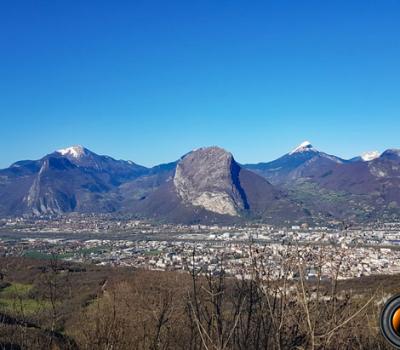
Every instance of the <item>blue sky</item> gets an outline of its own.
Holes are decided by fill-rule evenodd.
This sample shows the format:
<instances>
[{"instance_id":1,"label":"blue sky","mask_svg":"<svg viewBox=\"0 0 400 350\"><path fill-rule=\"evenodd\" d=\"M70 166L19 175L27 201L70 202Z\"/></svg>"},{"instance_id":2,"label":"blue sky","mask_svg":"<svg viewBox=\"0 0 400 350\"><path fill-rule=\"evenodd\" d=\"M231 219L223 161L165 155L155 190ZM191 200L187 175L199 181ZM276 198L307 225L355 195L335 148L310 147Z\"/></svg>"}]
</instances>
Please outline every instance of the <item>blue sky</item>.
<instances>
[{"instance_id":1,"label":"blue sky","mask_svg":"<svg viewBox=\"0 0 400 350\"><path fill-rule=\"evenodd\" d=\"M305 140L310 140L316 148L347 158L368 150L400 147L400 0L273 1L196 0L174 1L16 1L0 2L0 168L20 159L36 159L53 150L75 144L81 144L98 153L149 165L173 160L190 150L201 146L218 145L230 150L241 163L273 160Z\"/></svg>"}]
</instances>

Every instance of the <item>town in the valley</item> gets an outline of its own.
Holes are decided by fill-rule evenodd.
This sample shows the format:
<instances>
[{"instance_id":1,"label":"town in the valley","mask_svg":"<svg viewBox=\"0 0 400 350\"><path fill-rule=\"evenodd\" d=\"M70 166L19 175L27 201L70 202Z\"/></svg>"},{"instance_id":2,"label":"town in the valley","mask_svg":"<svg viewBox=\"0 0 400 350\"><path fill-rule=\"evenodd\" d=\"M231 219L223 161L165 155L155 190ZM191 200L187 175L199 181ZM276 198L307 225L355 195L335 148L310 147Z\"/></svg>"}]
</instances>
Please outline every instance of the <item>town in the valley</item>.
<instances>
[{"instance_id":1,"label":"town in the valley","mask_svg":"<svg viewBox=\"0 0 400 350\"><path fill-rule=\"evenodd\" d=\"M242 226L153 224L142 220L89 215L31 218L6 218L0 220L0 256L13 256L43 259L57 258L68 261L89 263L101 265L124 266L156 270L190 271L195 269L204 273L218 274L222 272L240 278L249 278L256 259L262 262L263 268L268 270L268 278L279 279L282 273L282 267L290 258L301 257L304 269L304 277L308 279L317 278L328 279L335 275L340 279L344 279L379 274L394 274L400 272L400 223L378 223L373 225L344 227L343 222L326 226L292 225L278 227L266 224L250 224ZM298 272L294 268L288 278L298 278Z\"/></svg>"}]
</instances>

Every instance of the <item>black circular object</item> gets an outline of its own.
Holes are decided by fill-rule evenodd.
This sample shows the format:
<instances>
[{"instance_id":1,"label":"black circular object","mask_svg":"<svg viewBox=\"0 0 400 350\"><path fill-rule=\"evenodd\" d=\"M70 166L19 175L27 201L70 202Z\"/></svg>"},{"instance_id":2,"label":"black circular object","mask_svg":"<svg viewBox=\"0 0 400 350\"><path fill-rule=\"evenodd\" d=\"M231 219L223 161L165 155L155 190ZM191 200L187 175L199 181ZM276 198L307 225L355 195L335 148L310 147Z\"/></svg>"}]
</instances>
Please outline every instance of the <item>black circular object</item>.
<instances>
[{"instance_id":1,"label":"black circular object","mask_svg":"<svg viewBox=\"0 0 400 350\"><path fill-rule=\"evenodd\" d=\"M381 312L380 319L380 325L381 331L386 340L393 346L398 349L400 349L400 328L398 323L400 312L400 293L390 298L385 304Z\"/></svg>"}]
</instances>

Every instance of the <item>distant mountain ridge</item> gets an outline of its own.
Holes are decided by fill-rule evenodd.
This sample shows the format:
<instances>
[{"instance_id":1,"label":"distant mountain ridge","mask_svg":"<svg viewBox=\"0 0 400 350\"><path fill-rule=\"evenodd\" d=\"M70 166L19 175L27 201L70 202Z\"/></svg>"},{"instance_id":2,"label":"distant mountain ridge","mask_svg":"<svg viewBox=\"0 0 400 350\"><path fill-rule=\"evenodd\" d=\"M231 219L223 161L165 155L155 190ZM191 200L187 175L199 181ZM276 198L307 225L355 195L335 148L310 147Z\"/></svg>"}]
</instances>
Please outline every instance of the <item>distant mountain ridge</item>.
<instances>
[{"instance_id":1,"label":"distant mountain ridge","mask_svg":"<svg viewBox=\"0 0 400 350\"><path fill-rule=\"evenodd\" d=\"M58 214L73 211L89 212L94 211L112 211L117 209L118 205L112 198L105 195L122 183L133 179L146 173L148 169L130 162L117 160L107 156L100 156L80 146L75 146L67 149L51 153L36 161L25 161L14 163L8 168L0 171L0 214L5 215L15 215L30 212L36 214Z\"/></svg>"},{"instance_id":2,"label":"distant mountain ridge","mask_svg":"<svg viewBox=\"0 0 400 350\"><path fill-rule=\"evenodd\" d=\"M255 220L269 222L294 222L343 220L358 222L381 220L396 220L400 218L400 150L389 149L380 154L376 150L348 160L317 150L310 142L306 141L278 159L268 162L241 165L236 162L232 154L216 146L197 149L186 154L178 160L148 168L130 161L118 160L108 156L99 155L81 146L73 146L57 150L38 160L19 161L0 171L0 216L64 214L71 212L101 213L118 212L161 221L193 223L208 222L218 223L241 222Z\"/></svg>"},{"instance_id":3,"label":"distant mountain ridge","mask_svg":"<svg viewBox=\"0 0 400 350\"><path fill-rule=\"evenodd\" d=\"M400 201L400 150L392 149L387 150L381 154L375 151L347 160L318 151L308 143L304 143L303 147L299 147L275 161L244 166L260 174L280 188L287 191L293 199L299 201L310 210L314 209L324 212L327 216L341 220L356 221L398 220L400 213L399 205Z\"/></svg>"},{"instance_id":4,"label":"distant mountain ridge","mask_svg":"<svg viewBox=\"0 0 400 350\"><path fill-rule=\"evenodd\" d=\"M312 146L310 142L306 141L290 152L275 160L270 162L254 164L247 164L243 165L248 169L256 172L268 179L272 184L280 184L289 180L300 176L304 173L311 173L318 170L318 168L329 168L339 163L345 163L347 161L338 157L319 151Z\"/></svg>"}]
</instances>

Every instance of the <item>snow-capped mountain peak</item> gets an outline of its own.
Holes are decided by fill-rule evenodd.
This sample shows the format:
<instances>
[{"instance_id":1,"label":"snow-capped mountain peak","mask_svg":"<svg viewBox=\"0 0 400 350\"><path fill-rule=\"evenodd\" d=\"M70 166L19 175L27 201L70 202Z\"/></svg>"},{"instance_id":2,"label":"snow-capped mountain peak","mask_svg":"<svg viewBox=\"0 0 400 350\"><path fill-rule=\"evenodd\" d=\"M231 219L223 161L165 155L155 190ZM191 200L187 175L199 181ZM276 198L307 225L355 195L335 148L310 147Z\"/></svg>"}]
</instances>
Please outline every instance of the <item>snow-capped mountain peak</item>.
<instances>
[{"instance_id":1,"label":"snow-capped mountain peak","mask_svg":"<svg viewBox=\"0 0 400 350\"><path fill-rule=\"evenodd\" d=\"M364 161L370 161L375 159L379 157L380 155L381 154L377 151L367 151L369 152L365 152L361 155L361 159Z\"/></svg>"},{"instance_id":2,"label":"snow-capped mountain peak","mask_svg":"<svg viewBox=\"0 0 400 350\"><path fill-rule=\"evenodd\" d=\"M290 155L296 153L310 151L315 151L315 150L312 145L309 141L305 141L303 142L289 153Z\"/></svg>"},{"instance_id":3,"label":"snow-capped mountain peak","mask_svg":"<svg viewBox=\"0 0 400 350\"><path fill-rule=\"evenodd\" d=\"M75 158L80 158L85 155L86 151L84 147L80 145L75 145L77 146L73 146L62 149L57 150L57 154L58 153L64 156L71 156Z\"/></svg>"}]
</instances>

